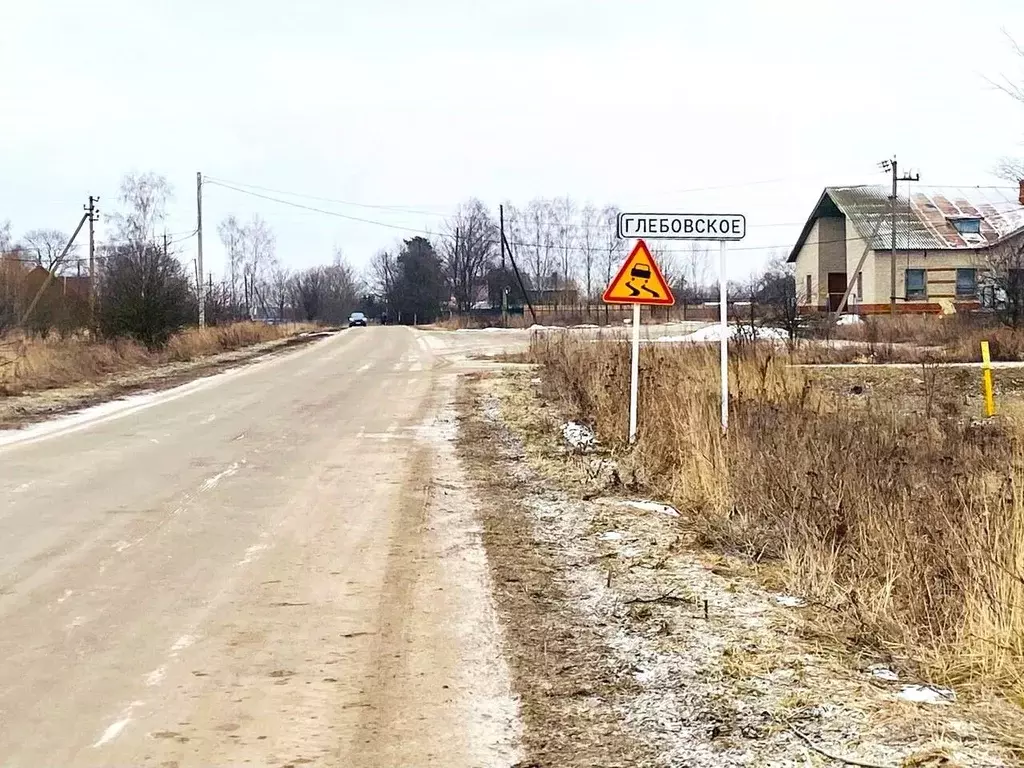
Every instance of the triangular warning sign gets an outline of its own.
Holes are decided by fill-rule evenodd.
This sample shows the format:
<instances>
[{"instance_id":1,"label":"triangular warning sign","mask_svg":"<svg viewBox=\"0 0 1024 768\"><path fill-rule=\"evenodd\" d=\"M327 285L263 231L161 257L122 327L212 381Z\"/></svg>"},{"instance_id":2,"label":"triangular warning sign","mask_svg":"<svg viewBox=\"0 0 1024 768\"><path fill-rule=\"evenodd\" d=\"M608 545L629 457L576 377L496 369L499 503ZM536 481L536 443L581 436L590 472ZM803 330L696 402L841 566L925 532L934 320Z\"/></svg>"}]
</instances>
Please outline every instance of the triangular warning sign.
<instances>
[{"instance_id":1,"label":"triangular warning sign","mask_svg":"<svg viewBox=\"0 0 1024 768\"><path fill-rule=\"evenodd\" d=\"M669 287L645 242L641 238L603 294L603 302L610 303L642 304L653 305L674 305L674 297Z\"/></svg>"}]
</instances>

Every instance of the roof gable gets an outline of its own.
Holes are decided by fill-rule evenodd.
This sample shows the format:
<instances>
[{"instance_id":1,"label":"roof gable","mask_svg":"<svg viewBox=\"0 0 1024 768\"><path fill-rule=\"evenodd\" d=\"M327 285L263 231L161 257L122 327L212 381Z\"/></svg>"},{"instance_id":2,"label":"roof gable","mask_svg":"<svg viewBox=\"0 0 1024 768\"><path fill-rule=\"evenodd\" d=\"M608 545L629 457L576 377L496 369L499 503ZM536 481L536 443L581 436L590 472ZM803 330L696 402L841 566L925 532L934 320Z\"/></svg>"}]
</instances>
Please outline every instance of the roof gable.
<instances>
[{"instance_id":1,"label":"roof gable","mask_svg":"<svg viewBox=\"0 0 1024 768\"><path fill-rule=\"evenodd\" d=\"M980 187L953 188L939 187L915 187L909 197L897 197L895 236L897 250L970 250L988 247L1024 232L1024 207L1014 195L1002 188ZM792 263L805 243L816 220L828 214L831 207L843 214L861 238L869 240L872 250L887 250L891 248L893 235L891 198L888 189L881 185L827 187L804 227L788 259ZM980 223L980 237L964 237L953 224L953 219L976 218Z\"/></svg>"}]
</instances>

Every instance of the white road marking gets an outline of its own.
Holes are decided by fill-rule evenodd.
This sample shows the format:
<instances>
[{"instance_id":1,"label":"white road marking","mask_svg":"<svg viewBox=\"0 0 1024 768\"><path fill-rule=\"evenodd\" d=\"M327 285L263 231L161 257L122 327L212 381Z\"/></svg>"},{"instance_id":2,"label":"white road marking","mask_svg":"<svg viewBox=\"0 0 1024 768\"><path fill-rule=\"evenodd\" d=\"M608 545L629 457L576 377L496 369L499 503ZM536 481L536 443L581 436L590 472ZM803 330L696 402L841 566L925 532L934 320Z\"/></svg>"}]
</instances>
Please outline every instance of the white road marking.
<instances>
[{"instance_id":1,"label":"white road marking","mask_svg":"<svg viewBox=\"0 0 1024 768\"><path fill-rule=\"evenodd\" d=\"M98 748L113 740L121 733L131 720L130 716L113 723L108 727L100 737L91 747Z\"/></svg>"},{"instance_id":2,"label":"white road marking","mask_svg":"<svg viewBox=\"0 0 1024 768\"><path fill-rule=\"evenodd\" d=\"M146 675L145 682L146 686L151 687L158 685L162 682L166 675L167 669L166 665L162 665Z\"/></svg>"},{"instance_id":3,"label":"white road marking","mask_svg":"<svg viewBox=\"0 0 1024 768\"><path fill-rule=\"evenodd\" d=\"M193 635L185 634L178 638L178 639L172 646L172 653L176 653L190 647L195 643L196 639Z\"/></svg>"},{"instance_id":4,"label":"white road marking","mask_svg":"<svg viewBox=\"0 0 1024 768\"><path fill-rule=\"evenodd\" d=\"M373 363L366 363L357 370L357 375L368 371L373 367Z\"/></svg>"},{"instance_id":5,"label":"white road marking","mask_svg":"<svg viewBox=\"0 0 1024 768\"><path fill-rule=\"evenodd\" d=\"M257 544L247 548L243 559L236 564L238 566L243 566L249 564L258 557L259 553L267 549L269 547L265 544Z\"/></svg>"},{"instance_id":6,"label":"white road marking","mask_svg":"<svg viewBox=\"0 0 1024 768\"><path fill-rule=\"evenodd\" d=\"M133 710L143 705L142 701L134 701L122 712L119 719L108 726L98 740L92 744L92 748L99 748L117 738L129 723L131 723Z\"/></svg>"},{"instance_id":7,"label":"white road marking","mask_svg":"<svg viewBox=\"0 0 1024 768\"><path fill-rule=\"evenodd\" d=\"M218 485L221 480L234 474L238 471L239 465L236 461L226 469L203 482L200 490L204 492L212 490Z\"/></svg>"}]
</instances>

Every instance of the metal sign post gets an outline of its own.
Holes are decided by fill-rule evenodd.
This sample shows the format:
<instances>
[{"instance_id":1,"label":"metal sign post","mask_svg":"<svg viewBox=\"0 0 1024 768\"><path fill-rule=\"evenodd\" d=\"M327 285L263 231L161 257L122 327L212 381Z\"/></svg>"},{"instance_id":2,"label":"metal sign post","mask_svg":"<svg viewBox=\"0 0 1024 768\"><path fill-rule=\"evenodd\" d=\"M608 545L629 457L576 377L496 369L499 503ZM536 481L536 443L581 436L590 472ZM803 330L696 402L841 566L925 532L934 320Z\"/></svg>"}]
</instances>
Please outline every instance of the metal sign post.
<instances>
[{"instance_id":1,"label":"metal sign post","mask_svg":"<svg viewBox=\"0 0 1024 768\"><path fill-rule=\"evenodd\" d=\"M720 331L721 335L720 344L721 409L721 425L723 433L728 429L729 408L728 349L728 313L726 267L727 263L727 241L723 240L720 243Z\"/></svg>"},{"instance_id":2,"label":"metal sign post","mask_svg":"<svg viewBox=\"0 0 1024 768\"><path fill-rule=\"evenodd\" d=\"M642 239L637 241L636 245L604 292L603 299L606 303L631 304L633 308L632 321L632 346L630 380L629 429L629 443L635 443L637 436L641 308L642 304L670 306L675 302L672 292L648 248Z\"/></svg>"},{"instance_id":3,"label":"metal sign post","mask_svg":"<svg viewBox=\"0 0 1024 768\"><path fill-rule=\"evenodd\" d=\"M741 240L745 237L746 221L743 214L624 213L620 213L617 220L617 234L619 238L633 238L720 241L720 273L719 277L720 319L721 426L723 433L727 430L729 417L728 354L728 339L729 335L726 268L727 264L727 242ZM640 310L634 309L634 343L631 400L630 441L635 440L635 400L639 338L637 314ZM605 301L609 301L608 294L617 285L614 280L606 293ZM630 265L631 257L623 268L623 272Z\"/></svg>"},{"instance_id":4,"label":"metal sign post","mask_svg":"<svg viewBox=\"0 0 1024 768\"><path fill-rule=\"evenodd\" d=\"M641 305L634 302L632 320L632 343L631 366L629 423L629 440L631 444L635 442L637 433L638 410L639 362L640 333L641 315Z\"/></svg>"}]
</instances>

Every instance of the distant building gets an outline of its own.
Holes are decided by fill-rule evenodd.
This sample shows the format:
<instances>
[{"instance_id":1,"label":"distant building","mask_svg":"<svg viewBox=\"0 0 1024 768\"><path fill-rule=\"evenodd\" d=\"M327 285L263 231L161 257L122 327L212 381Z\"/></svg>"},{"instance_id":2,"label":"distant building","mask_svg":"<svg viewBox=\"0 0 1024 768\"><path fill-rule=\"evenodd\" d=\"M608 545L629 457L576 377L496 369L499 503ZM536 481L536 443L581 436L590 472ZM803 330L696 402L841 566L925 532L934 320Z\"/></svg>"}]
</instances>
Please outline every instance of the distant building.
<instances>
[{"instance_id":1,"label":"distant building","mask_svg":"<svg viewBox=\"0 0 1024 768\"><path fill-rule=\"evenodd\" d=\"M896 302L900 312L943 312L978 306L984 275L991 272L996 250L1024 241L1024 181L1019 192L992 188L935 188L914 185L910 196L896 199ZM827 187L812 211L787 261L794 264L798 302L805 311L835 311L852 280L848 309L865 314L890 311L892 240L891 190L883 186ZM867 253L859 272L857 268L866 248Z\"/></svg>"}]
</instances>

